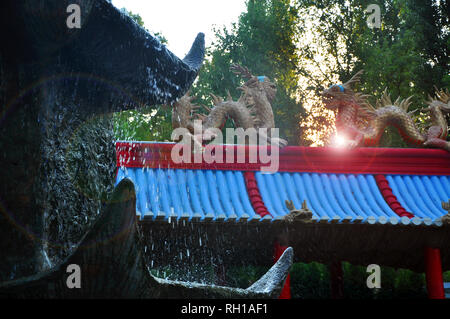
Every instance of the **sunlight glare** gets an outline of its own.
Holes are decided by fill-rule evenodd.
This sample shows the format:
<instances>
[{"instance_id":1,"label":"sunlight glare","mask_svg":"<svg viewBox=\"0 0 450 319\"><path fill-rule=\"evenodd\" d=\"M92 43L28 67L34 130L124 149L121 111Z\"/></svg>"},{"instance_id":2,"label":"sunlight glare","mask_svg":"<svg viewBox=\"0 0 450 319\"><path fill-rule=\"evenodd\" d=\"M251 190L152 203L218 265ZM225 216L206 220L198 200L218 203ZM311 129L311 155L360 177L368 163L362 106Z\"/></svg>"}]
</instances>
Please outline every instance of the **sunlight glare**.
<instances>
[{"instance_id":1,"label":"sunlight glare","mask_svg":"<svg viewBox=\"0 0 450 319\"><path fill-rule=\"evenodd\" d=\"M342 148L346 146L348 141L346 137L345 136L336 134L333 139L333 145L337 147Z\"/></svg>"}]
</instances>

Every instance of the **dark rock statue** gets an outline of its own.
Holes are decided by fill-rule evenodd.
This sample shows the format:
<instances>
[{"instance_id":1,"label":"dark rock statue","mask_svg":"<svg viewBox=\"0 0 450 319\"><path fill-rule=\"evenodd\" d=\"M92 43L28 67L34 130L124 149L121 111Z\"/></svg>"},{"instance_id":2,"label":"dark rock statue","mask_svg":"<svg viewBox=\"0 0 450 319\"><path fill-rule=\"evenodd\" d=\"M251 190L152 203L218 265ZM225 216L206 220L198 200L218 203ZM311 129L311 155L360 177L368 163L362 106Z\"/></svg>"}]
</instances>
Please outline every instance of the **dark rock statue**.
<instances>
[{"instance_id":1,"label":"dark rock statue","mask_svg":"<svg viewBox=\"0 0 450 319\"><path fill-rule=\"evenodd\" d=\"M275 267L270 280L270 289L262 283L243 291L220 287L197 286L161 281L151 276L143 262L134 210L134 187L128 182L120 183L112 196L115 168L115 153L111 113L144 105L167 104L183 96L192 84L202 63L204 54L204 35L199 33L187 56L182 61L171 53L152 36L105 0L6 0L1 3L0 98L0 239L0 294L10 296L83 297L147 297L192 295L204 296L274 296L283 282L292 259L291 250ZM80 264L82 272L92 280L83 282L85 289L66 291L66 266L70 264ZM78 4L80 9L80 28L69 28L67 23L69 4Z\"/></svg>"},{"instance_id":2,"label":"dark rock statue","mask_svg":"<svg viewBox=\"0 0 450 319\"><path fill-rule=\"evenodd\" d=\"M15 296L29 298L47 298L51 297L64 298L139 298L270 298L276 298L280 293L293 259L293 248L288 248L273 267L259 280L247 289L242 289L166 280L153 277L148 270L143 257L144 250L139 228L136 223L136 197L133 183L127 179L123 179L116 187L108 205L97 219L96 223L90 228L74 251L66 260L49 270L36 275L0 284L0 297ZM70 265L80 265L80 280L78 288L68 288L68 282L72 283Z\"/></svg>"}]
</instances>

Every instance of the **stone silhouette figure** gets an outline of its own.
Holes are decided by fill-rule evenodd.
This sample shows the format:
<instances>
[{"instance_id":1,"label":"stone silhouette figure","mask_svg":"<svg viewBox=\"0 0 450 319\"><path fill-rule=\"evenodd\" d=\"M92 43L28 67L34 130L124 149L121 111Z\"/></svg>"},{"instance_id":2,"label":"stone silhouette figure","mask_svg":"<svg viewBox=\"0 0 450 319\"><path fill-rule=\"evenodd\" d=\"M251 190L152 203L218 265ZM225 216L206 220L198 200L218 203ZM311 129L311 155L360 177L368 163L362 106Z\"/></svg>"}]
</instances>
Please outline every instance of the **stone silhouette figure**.
<instances>
[{"instance_id":1,"label":"stone silhouette figure","mask_svg":"<svg viewBox=\"0 0 450 319\"><path fill-rule=\"evenodd\" d=\"M159 281L149 274L139 247L139 230L135 221L134 188L131 182L120 183L114 191L115 158L114 139L111 113L145 105L168 104L185 95L195 79L204 57L204 35L200 32L185 59L180 59L164 47L157 39L141 28L130 18L105 0L7 0L2 2L0 29L3 43L0 50L0 161L2 165L0 172L0 260L0 294L4 296L38 297L148 297L189 295L202 296L269 296L277 292L275 287L269 292L256 289L244 291L204 286L187 289L181 284ZM80 265L83 276L81 289L67 289L67 276L66 267L71 264ZM67 6L77 4L80 9L80 27L69 28L67 24ZM284 271L277 271L276 279L282 283L285 275ZM284 265L290 266L292 252L287 252Z\"/></svg>"}]
</instances>

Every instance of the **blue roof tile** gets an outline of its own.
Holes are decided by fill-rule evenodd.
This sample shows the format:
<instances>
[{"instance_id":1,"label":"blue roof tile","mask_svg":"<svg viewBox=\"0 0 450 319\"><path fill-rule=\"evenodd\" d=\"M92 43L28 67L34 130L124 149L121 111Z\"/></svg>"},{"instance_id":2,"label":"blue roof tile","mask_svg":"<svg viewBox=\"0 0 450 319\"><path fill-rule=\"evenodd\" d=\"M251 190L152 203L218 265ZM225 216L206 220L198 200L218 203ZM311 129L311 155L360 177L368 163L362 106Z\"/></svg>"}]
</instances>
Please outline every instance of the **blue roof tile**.
<instances>
[{"instance_id":1,"label":"blue roof tile","mask_svg":"<svg viewBox=\"0 0 450 319\"><path fill-rule=\"evenodd\" d=\"M370 223L388 223L396 224L400 222L408 225L411 221L406 218L400 218L389 206L384 199L372 175L335 174L315 173L289 173L285 172L269 175L256 172L256 178L261 191L261 195L270 213L274 216L284 215L288 213L285 204L285 200L291 200L296 208L300 208L302 203L305 199L313 215L313 219L330 221L335 220L341 221L346 220L352 222L359 220ZM389 175L387 177L394 194L405 208L415 215L414 224L428 224L428 220L438 223L440 218L447 213L441 206L441 202L446 202L450 197L449 188L450 184L448 176L417 176Z\"/></svg>"},{"instance_id":2,"label":"blue roof tile","mask_svg":"<svg viewBox=\"0 0 450 319\"><path fill-rule=\"evenodd\" d=\"M265 174L256 171L255 176L262 199L272 218L268 217L263 220L278 220L290 212L285 203L288 199L299 209L305 200L313 215L313 220L320 221L379 223L424 225L439 224L439 219L448 212L442 208L442 202L447 202L450 197L450 176L426 176L390 175L386 176L393 193L404 208L415 216L412 220L405 217L399 217L386 202L377 185L374 176L361 174L296 173L284 172ZM143 218L155 219L184 218L190 220L197 217L201 220L221 220L260 219L251 204L245 183L243 172L231 170L205 170L145 168L119 168L116 183L127 176L135 183L137 195L136 211Z\"/></svg>"},{"instance_id":3,"label":"blue roof tile","mask_svg":"<svg viewBox=\"0 0 450 319\"><path fill-rule=\"evenodd\" d=\"M158 216L167 220L169 217L178 218L186 217L190 220L197 216L202 220L210 218L215 219L234 220L258 218L251 204L246 190L244 178L242 172L238 171L163 169L137 168L120 168L117 173L116 185L124 178L130 178L136 186L136 209L141 218L149 218L154 219Z\"/></svg>"},{"instance_id":4,"label":"blue roof tile","mask_svg":"<svg viewBox=\"0 0 450 319\"><path fill-rule=\"evenodd\" d=\"M449 176L420 176L398 175L388 175L387 178L394 194L402 206L416 216L423 219L426 218L436 221L444 215L448 212L442 208L442 202L446 202L450 199Z\"/></svg>"}]
</instances>

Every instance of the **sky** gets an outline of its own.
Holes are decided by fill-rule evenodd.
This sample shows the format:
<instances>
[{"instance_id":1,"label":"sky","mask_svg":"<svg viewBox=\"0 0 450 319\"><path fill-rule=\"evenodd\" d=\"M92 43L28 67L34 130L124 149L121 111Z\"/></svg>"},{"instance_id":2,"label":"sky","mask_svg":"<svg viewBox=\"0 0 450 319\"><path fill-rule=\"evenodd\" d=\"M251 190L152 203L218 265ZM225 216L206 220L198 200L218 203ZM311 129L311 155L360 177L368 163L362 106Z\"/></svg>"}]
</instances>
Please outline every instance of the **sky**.
<instances>
[{"instance_id":1,"label":"sky","mask_svg":"<svg viewBox=\"0 0 450 319\"><path fill-rule=\"evenodd\" d=\"M135 14L138 13L142 18L147 29L154 33L159 32L168 40L167 48L182 59L187 53L198 32L205 33L206 46L210 45L214 37L213 27L231 26L232 22L237 22L239 15L246 9L245 0L112 0L113 5L120 9L124 7Z\"/></svg>"}]
</instances>

